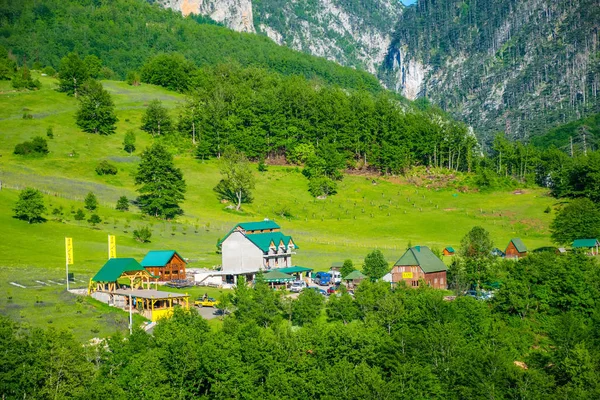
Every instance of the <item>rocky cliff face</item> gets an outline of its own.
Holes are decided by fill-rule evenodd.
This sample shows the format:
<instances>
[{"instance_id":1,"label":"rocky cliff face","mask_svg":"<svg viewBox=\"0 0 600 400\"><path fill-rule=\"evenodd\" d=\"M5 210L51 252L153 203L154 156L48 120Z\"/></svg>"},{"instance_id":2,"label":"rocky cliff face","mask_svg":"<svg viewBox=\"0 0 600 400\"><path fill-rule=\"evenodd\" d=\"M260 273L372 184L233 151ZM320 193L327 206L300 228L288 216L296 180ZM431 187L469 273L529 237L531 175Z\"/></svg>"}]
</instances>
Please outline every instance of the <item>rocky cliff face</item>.
<instances>
[{"instance_id":1,"label":"rocky cliff face","mask_svg":"<svg viewBox=\"0 0 600 400\"><path fill-rule=\"evenodd\" d=\"M154 2L168 8L179 11L185 16L192 14L208 16L215 21L222 23L234 30L242 32L255 32L253 19L252 4L251 0L155 0Z\"/></svg>"},{"instance_id":2,"label":"rocky cliff face","mask_svg":"<svg viewBox=\"0 0 600 400\"><path fill-rule=\"evenodd\" d=\"M474 0L419 0L417 6L408 8L400 17L394 35L393 43L378 76L389 86L412 98L416 95L425 96L457 118L475 126L480 136L490 138L497 132L504 132L512 137L524 139L546 130L554 125L570 121L599 110L598 88L600 84L600 3L596 0L504 0L495 2Z\"/></svg>"},{"instance_id":3,"label":"rocky cliff face","mask_svg":"<svg viewBox=\"0 0 600 400\"><path fill-rule=\"evenodd\" d=\"M191 13L205 15L237 31L262 33L281 45L285 45L294 49L332 60L344 65L356 67L375 73L379 65L386 56L391 40L392 29L401 14L403 7L399 1L394 0L229 0L154 0L160 5L180 11L186 16Z\"/></svg>"}]
</instances>

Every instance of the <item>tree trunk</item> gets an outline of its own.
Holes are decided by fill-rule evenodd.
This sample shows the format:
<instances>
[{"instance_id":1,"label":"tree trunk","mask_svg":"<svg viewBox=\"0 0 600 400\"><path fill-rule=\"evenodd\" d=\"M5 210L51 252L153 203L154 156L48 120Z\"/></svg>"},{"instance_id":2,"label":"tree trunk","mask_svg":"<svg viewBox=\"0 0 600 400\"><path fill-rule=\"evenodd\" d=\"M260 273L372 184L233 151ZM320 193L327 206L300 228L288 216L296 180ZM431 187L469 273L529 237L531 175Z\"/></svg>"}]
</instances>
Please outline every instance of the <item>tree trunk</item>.
<instances>
[{"instance_id":1,"label":"tree trunk","mask_svg":"<svg viewBox=\"0 0 600 400\"><path fill-rule=\"evenodd\" d=\"M241 190L237 192L236 191L236 196L238 200L238 204L237 205L236 210L239 211L241 207L242 196L242 192Z\"/></svg>"},{"instance_id":2,"label":"tree trunk","mask_svg":"<svg viewBox=\"0 0 600 400\"><path fill-rule=\"evenodd\" d=\"M193 131L192 129L193 136L192 143L195 144L196 144L195 133L195 122L192 122L192 127Z\"/></svg>"}]
</instances>

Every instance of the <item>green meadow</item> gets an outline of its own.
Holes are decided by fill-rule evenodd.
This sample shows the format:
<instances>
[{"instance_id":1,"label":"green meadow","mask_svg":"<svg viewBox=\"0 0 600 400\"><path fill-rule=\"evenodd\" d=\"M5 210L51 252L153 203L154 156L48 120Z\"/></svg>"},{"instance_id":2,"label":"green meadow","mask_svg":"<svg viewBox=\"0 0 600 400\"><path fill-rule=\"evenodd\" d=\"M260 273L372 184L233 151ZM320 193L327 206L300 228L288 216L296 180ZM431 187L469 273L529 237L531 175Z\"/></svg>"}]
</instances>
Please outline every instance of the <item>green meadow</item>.
<instances>
[{"instance_id":1,"label":"green meadow","mask_svg":"<svg viewBox=\"0 0 600 400\"><path fill-rule=\"evenodd\" d=\"M81 132L75 124L76 99L56 91L56 80L40 76L43 88L34 92L15 92L8 82L0 82L0 179L2 183L0 194L0 261L3 293L7 279L20 280L19 270L42 277L59 275L64 268L64 237L73 237L75 262L70 269L77 275L89 279L107 259L107 234L117 235L117 256L141 258L149 249L175 249L190 260L190 267L211 268L220 264L220 255L216 253L216 244L236 222L268 218L276 220L286 234L292 235L299 248L293 262L319 270L329 269L330 263L350 258L358 265L369 251L379 247L391 263L399 258L409 242L439 248L450 246L457 248L463 235L476 224L489 231L497 247L504 249L511 237L520 237L530 249L551 245L548 227L554 213L543 212L557 203L544 190L529 187L518 193L512 190L483 193L431 184L414 185L403 178L356 175L347 175L339 186L338 194L324 200L316 200L309 195L306 180L298 167L271 165L266 173L255 172L257 180L253 204L244 205L242 212L230 210L218 200L212 189L220 179L216 160L200 161L192 156L192 146L180 148L174 162L182 169L188 188L183 208L185 214L174 221L163 221L141 215L133 206L129 212L119 212L114 208L119 195L135 199L134 175L140 154L154 139L139 129L141 118L148 102L158 98L171 109L175 118L185 96L149 85L133 87L123 82L104 81L102 85L113 94L119 120L116 135L100 136ZM46 193L47 223L31 224L11 217L19 188L35 187ZM47 127L53 127L54 139L48 139L50 154L41 158L26 158L12 154L15 145L36 136L46 136ZM74 212L83 206L83 198L91 190L99 198L101 223L93 227L86 221L74 221ZM94 170L100 160L107 160L119 168L116 176L98 176ZM153 235L150 243L142 244L133 240L132 231L143 226L151 226ZM127 130L136 131L136 151L131 156L123 150L122 141ZM62 208L63 216L52 215L52 209ZM31 114L33 119L23 119L23 113ZM14 286L11 293L17 293L20 289ZM14 305L20 297L14 295Z\"/></svg>"}]
</instances>

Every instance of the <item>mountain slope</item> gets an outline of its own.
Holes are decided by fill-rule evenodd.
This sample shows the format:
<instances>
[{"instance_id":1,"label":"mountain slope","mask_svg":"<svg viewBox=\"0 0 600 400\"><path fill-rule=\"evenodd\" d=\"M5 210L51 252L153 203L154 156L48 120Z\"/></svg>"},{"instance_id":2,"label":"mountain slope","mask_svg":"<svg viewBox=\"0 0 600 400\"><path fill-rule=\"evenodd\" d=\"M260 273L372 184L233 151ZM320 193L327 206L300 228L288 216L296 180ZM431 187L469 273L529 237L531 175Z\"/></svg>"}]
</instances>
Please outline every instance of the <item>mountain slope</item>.
<instances>
[{"instance_id":1,"label":"mountain slope","mask_svg":"<svg viewBox=\"0 0 600 400\"><path fill-rule=\"evenodd\" d=\"M194 14L205 15L235 30L245 32L256 32L266 35L279 44L314 55L337 61L339 64L360 68L375 74L378 65L383 61L391 41L392 30L402 11L403 7L399 1L389 0L299 0L293 1L277 0L148 0L181 12L185 15Z\"/></svg>"},{"instance_id":2,"label":"mountain slope","mask_svg":"<svg viewBox=\"0 0 600 400\"><path fill-rule=\"evenodd\" d=\"M0 2L0 46L4 46L20 64L27 63L31 66L35 62L57 68L62 57L73 51L82 55L95 54L120 77L124 78L128 71L139 69L150 56L161 53L179 52L199 66L231 62L246 66L258 66L286 75L301 75L344 87L380 91L381 86L376 78L367 72L354 70L326 60L279 46L266 37L236 32L221 26L208 23L205 18L182 18L180 14L149 4L143 0L119 0L97 4L96 0L47 0L42 3L32 0L24 0L16 2Z\"/></svg>"},{"instance_id":3,"label":"mountain slope","mask_svg":"<svg viewBox=\"0 0 600 400\"><path fill-rule=\"evenodd\" d=\"M559 123L563 123L599 109L598 90L600 83L600 55L599 50L600 4L595 0L556 1L552 0L501 0L491 2L487 0L419 0L415 7L408 7L399 19L392 47L380 72L380 78L408 97L427 96L444 109L476 127L479 132L491 136L494 132L503 131L516 138L526 138Z\"/></svg>"}]
</instances>

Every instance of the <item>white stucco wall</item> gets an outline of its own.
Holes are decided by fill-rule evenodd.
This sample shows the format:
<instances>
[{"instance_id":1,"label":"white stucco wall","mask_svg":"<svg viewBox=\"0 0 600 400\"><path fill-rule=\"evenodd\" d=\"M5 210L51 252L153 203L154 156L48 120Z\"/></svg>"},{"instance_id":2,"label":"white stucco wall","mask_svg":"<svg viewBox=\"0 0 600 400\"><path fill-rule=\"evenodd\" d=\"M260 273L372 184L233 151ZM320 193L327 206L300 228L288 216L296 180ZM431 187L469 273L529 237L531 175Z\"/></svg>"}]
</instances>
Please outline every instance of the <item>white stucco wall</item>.
<instances>
[{"instance_id":1,"label":"white stucco wall","mask_svg":"<svg viewBox=\"0 0 600 400\"><path fill-rule=\"evenodd\" d=\"M222 271L229 274L236 274L254 272L258 271L263 265L263 252L251 242L240 232L233 232L222 243Z\"/></svg>"}]
</instances>

